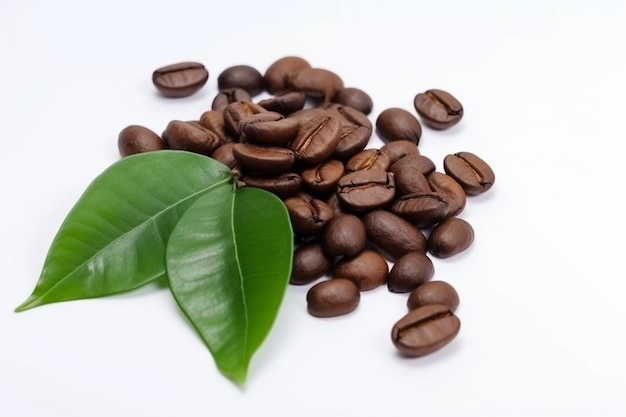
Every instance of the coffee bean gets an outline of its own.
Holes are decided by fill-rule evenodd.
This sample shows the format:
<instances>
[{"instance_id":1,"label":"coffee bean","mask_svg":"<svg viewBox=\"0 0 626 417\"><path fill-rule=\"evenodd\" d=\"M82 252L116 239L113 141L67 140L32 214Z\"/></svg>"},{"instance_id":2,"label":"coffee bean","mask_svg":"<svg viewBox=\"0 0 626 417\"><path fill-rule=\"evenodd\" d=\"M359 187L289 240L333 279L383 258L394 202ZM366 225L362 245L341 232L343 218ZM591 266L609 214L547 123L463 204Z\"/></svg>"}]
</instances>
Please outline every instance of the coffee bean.
<instances>
[{"instance_id":1,"label":"coffee bean","mask_svg":"<svg viewBox=\"0 0 626 417\"><path fill-rule=\"evenodd\" d=\"M284 118L275 120L265 121L259 121L260 118L252 116L251 118L240 120L240 130L245 141L256 144L270 146L285 146L294 139L299 127L297 120ZM279 113L267 111L270 114L279 114Z\"/></svg>"},{"instance_id":2,"label":"coffee bean","mask_svg":"<svg viewBox=\"0 0 626 417\"><path fill-rule=\"evenodd\" d=\"M216 111L223 112L228 105L237 102L250 102L251 98L250 94L245 90L241 88L228 88L220 91L215 97L212 103L211 108Z\"/></svg>"},{"instance_id":3,"label":"coffee bean","mask_svg":"<svg viewBox=\"0 0 626 417\"><path fill-rule=\"evenodd\" d=\"M118 136L118 149L122 157L128 156L134 154L165 149L168 147L158 134L146 127L138 125L130 125L123 129Z\"/></svg>"},{"instance_id":4,"label":"coffee bean","mask_svg":"<svg viewBox=\"0 0 626 417\"><path fill-rule=\"evenodd\" d=\"M219 91L232 88L240 88L248 92L251 96L255 96L261 93L264 89L265 84L264 82L263 75L256 69L248 65L237 65L224 69L219 75L217 81Z\"/></svg>"},{"instance_id":5,"label":"coffee bean","mask_svg":"<svg viewBox=\"0 0 626 417\"><path fill-rule=\"evenodd\" d=\"M287 172L276 176L273 176L243 175L240 180L248 186L262 189L271 192L283 200L287 198L296 196L301 191L302 185L301 176L294 172Z\"/></svg>"},{"instance_id":6,"label":"coffee bean","mask_svg":"<svg viewBox=\"0 0 626 417\"><path fill-rule=\"evenodd\" d=\"M397 293L405 293L413 290L420 285L430 280L434 274L434 266L430 258L421 252L409 252L397 259L390 272L387 280L387 284L389 291Z\"/></svg>"},{"instance_id":7,"label":"coffee bean","mask_svg":"<svg viewBox=\"0 0 626 417\"><path fill-rule=\"evenodd\" d=\"M428 192L426 193L416 193L404 195L397 199L391 207L391 211L396 214L412 223L418 227L431 227L442 221L448 217L449 205L447 198L443 193Z\"/></svg>"},{"instance_id":8,"label":"coffee bean","mask_svg":"<svg viewBox=\"0 0 626 417\"><path fill-rule=\"evenodd\" d=\"M432 191L441 193L447 196L449 207L448 217L456 216L463 211L466 203L466 196L465 192L458 182L455 179L448 175L440 172L434 171L429 174L427 178L428 183Z\"/></svg>"},{"instance_id":9,"label":"coffee bean","mask_svg":"<svg viewBox=\"0 0 626 417\"><path fill-rule=\"evenodd\" d=\"M335 216L337 216L345 214L350 214L342 205L338 198L337 192L333 192L327 197L325 201L331 208L334 215Z\"/></svg>"},{"instance_id":10,"label":"coffee bean","mask_svg":"<svg viewBox=\"0 0 626 417\"><path fill-rule=\"evenodd\" d=\"M428 176L432 172L436 171L436 167L433 161L429 158L423 155L419 154L412 155L408 155L399 159L399 160L392 164L389 171L393 172L397 169L402 165L406 164L410 165L414 167L421 172L424 176Z\"/></svg>"},{"instance_id":11,"label":"coffee bean","mask_svg":"<svg viewBox=\"0 0 626 417\"><path fill-rule=\"evenodd\" d=\"M332 154L340 139L341 131L341 123L337 118L329 116L321 116L310 120L302 125L298 131L290 146L295 153L297 159L303 163L309 165L313 165L321 163Z\"/></svg>"},{"instance_id":12,"label":"coffee bean","mask_svg":"<svg viewBox=\"0 0 626 417\"><path fill-rule=\"evenodd\" d=\"M223 111L225 128L232 136L238 140L241 135L241 132L239 122L256 114L267 112L263 107L248 101L239 101L228 104Z\"/></svg>"},{"instance_id":13,"label":"coffee bean","mask_svg":"<svg viewBox=\"0 0 626 417\"><path fill-rule=\"evenodd\" d=\"M303 109L306 101L306 96L303 92L293 91L259 101L257 104L269 111L275 111L280 113L285 116L286 116L299 110Z\"/></svg>"},{"instance_id":14,"label":"coffee bean","mask_svg":"<svg viewBox=\"0 0 626 417\"><path fill-rule=\"evenodd\" d=\"M457 254L465 250L470 247L474 239L474 231L471 225L466 221L457 217L453 217L443 221L433 228L428 238L427 245L428 251L435 256L439 258L446 258Z\"/></svg>"},{"instance_id":15,"label":"coffee bean","mask_svg":"<svg viewBox=\"0 0 626 417\"><path fill-rule=\"evenodd\" d=\"M195 123L173 120L167 126L163 134L163 138L171 149L184 150L209 156L222 144L218 135L200 125Z\"/></svg>"},{"instance_id":16,"label":"coffee bean","mask_svg":"<svg viewBox=\"0 0 626 417\"><path fill-rule=\"evenodd\" d=\"M431 188L427 179L422 173L419 168L411 164L399 164L393 171L396 188L396 196L400 196L413 193L424 192L430 192Z\"/></svg>"},{"instance_id":17,"label":"coffee bean","mask_svg":"<svg viewBox=\"0 0 626 417\"><path fill-rule=\"evenodd\" d=\"M342 257L334 266L332 273L334 278L345 278L355 282L361 291L368 291L383 285L386 281L388 275L389 269L388 265L384 257L377 251L370 249L365 249L358 254L350 257Z\"/></svg>"},{"instance_id":18,"label":"coffee bean","mask_svg":"<svg viewBox=\"0 0 626 417\"><path fill-rule=\"evenodd\" d=\"M330 113L326 110L322 108L318 107L313 107L309 108L306 108L295 112L290 114L288 118L297 120L300 125L301 126L313 119L321 117L325 117L330 116Z\"/></svg>"},{"instance_id":19,"label":"coffee bean","mask_svg":"<svg viewBox=\"0 0 626 417\"><path fill-rule=\"evenodd\" d=\"M301 173L303 183L306 188L311 192L318 195L323 195L335 190L337 183L344 173L344 166L340 161L334 160L328 160L317 165L303 169Z\"/></svg>"},{"instance_id":20,"label":"coffee bean","mask_svg":"<svg viewBox=\"0 0 626 417\"><path fill-rule=\"evenodd\" d=\"M397 140L409 140L418 145L422 134L422 129L420 123L414 115L401 108L388 108L379 114L376 120L376 127L378 134L384 142L389 142Z\"/></svg>"},{"instance_id":21,"label":"coffee bean","mask_svg":"<svg viewBox=\"0 0 626 417\"><path fill-rule=\"evenodd\" d=\"M287 198L284 202L289 214L294 233L299 236L304 237L314 236L321 233L329 221L333 218L334 214L332 209L327 203L308 194L301 192L296 196Z\"/></svg>"},{"instance_id":22,"label":"coffee bean","mask_svg":"<svg viewBox=\"0 0 626 417\"><path fill-rule=\"evenodd\" d=\"M222 143L229 142L229 137L227 137L225 129L223 111L209 110L202 113L202 114L199 120L200 124L207 129L212 131L217 134L220 138Z\"/></svg>"},{"instance_id":23,"label":"coffee bean","mask_svg":"<svg viewBox=\"0 0 626 417\"><path fill-rule=\"evenodd\" d=\"M345 167L347 171L354 171L372 169L386 171L390 164L389 157L378 149L366 149L351 157L346 163Z\"/></svg>"},{"instance_id":24,"label":"coffee bean","mask_svg":"<svg viewBox=\"0 0 626 417\"><path fill-rule=\"evenodd\" d=\"M371 138L372 126L366 115L355 109L348 106L334 104L327 107L327 111L331 114L337 115L340 119L342 123L342 128L341 137L331 157L341 160L346 160L353 156L364 149Z\"/></svg>"},{"instance_id":25,"label":"coffee bean","mask_svg":"<svg viewBox=\"0 0 626 417\"><path fill-rule=\"evenodd\" d=\"M489 165L483 160L474 154L467 152L460 152L453 155L447 155L444 159L444 172L454 178L463 188L467 195L478 195L490 189L493 185L495 181L495 174Z\"/></svg>"},{"instance_id":26,"label":"coffee bean","mask_svg":"<svg viewBox=\"0 0 626 417\"><path fill-rule=\"evenodd\" d=\"M328 223L322 234L321 241L322 247L325 253L332 256L352 256L356 255L364 249L366 244L366 233L365 226L361 220L357 216L349 214L334 217Z\"/></svg>"},{"instance_id":27,"label":"coffee bean","mask_svg":"<svg viewBox=\"0 0 626 417\"><path fill-rule=\"evenodd\" d=\"M241 171L241 166L233 154L233 149L236 143L225 143L216 149L211 155L212 158L224 164L233 170Z\"/></svg>"},{"instance_id":28,"label":"coffee bean","mask_svg":"<svg viewBox=\"0 0 626 417\"><path fill-rule=\"evenodd\" d=\"M209 74L203 64L196 62L181 62L174 64L164 66L154 71L152 75L152 82L160 93L167 97L175 98L186 97L192 95L204 86L208 79Z\"/></svg>"},{"instance_id":29,"label":"coffee bean","mask_svg":"<svg viewBox=\"0 0 626 417\"><path fill-rule=\"evenodd\" d=\"M290 280L290 284L301 285L309 284L327 274L331 271L333 263L333 259L322 250L322 244L318 241L312 241L300 245L295 249L293 257L292 270Z\"/></svg>"},{"instance_id":30,"label":"coffee bean","mask_svg":"<svg viewBox=\"0 0 626 417\"><path fill-rule=\"evenodd\" d=\"M420 155L419 149L416 144L411 141L407 140L397 140L395 141L389 142L384 145L380 148L380 151L388 155L390 161L391 166L400 159L406 156Z\"/></svg>"},{"instance_id":31,"label":"coffee bean","mask_svg":"<svg viewBox=\"0 0 626 417\"><path fill-rule=\"evenodd\" d=\"M459 304L459 297L457 291L449 284L443 281L430 281L420 285L412 291L407 300L407 306L410 311L425 305L438 304L445 305L452 313L456 310Z\"/></svg>"},{"instance_id":32,"label":"coffee bean","mask_svg":"<svg viewBox=\"0 0 626 417\"><path fill-rule=\"evenodd\" d=\"M290 149L281 147L262 146L246 143L236 143L233 149L233 154L244 170L250 173L257 173L263 175L274 175L281 174L289 170L293 165L295 161L295 155Z\"/></svg>"},{"instance_id":33,"label":"coffee bean","mask_svg":"<svg viewBox=\"0 0 626 417\"><path fill-rule=\"evenodd\" d=\"M422 93L417 94L414 99L414 107L424 123L432 128L441 130L446 129L454 125L460 121L463 115L463 108L460 102L453 96L445 91L436 89L432 89Z\"/></svg>"},{"instance_id":34,"label":"coffee bean","mask_svg":"<svg viewBox=\"0 0 626 417\"><path fill-rule=\"evenodd\" d=\"M307 293L307 307L310 314L317 317L333 317L348 314L356 309L360 300L360 293L356 284L348 279L337 278L333 278L328 280L320 282L312 286Z\"/></svg>"},{"instance_id":35,"label":"coffee bean","mask_svg":"<svg viewBox=\"0 0 626 417\"><path fill-rule=\"evenodd\" d=\"M412 310L395 324L392 329L391 335L392 341L396 348L404 355L412 357L417 357L429 354L436 351L444 346L454 339L460 330L460 321L446 306L437 304L423 306L416 309Z\"/></svg>"},{"instance_id":36,"label":"coffee bean","mask_svg":"<svg viewBox=\"0 0 626 417\"><path fill-rule=\"evenodd\" d=\"M404 219L386 210L374 210L364 215L363 219L366 229L367 237L376 247L382 251L393 261L399 258L405 254L414 251L422 253L426 253L427 240L423 233L416 227Z\"/></svg>"},{"instance_id":37,"label":"coffee bean","mask_svg":"<svg viewBox=\"0 0 626 417\"><path fill-rule=\"evenodd\" d=\"M295 73L291 79L291 84L294 89L303 92L309 96L321 98L326 102L331 102L337 93L344 88L343 80L334 72L321 68L304 68Z\"/></svg>"},{"instance_id":38,"label":"coffee bean","mask_svg":"<svg viewBox=\"0 0 626 417\"><path fill-rule=\"evenodd\" d=\"M294 56L287 56L279 59L272 63L267 69L263 77L268 90L272 94L277 94L288 91L292 88L291 80L296 73L312 66L305 59Z\"/></svg>"},{"instance_id":39,"label":"coffee bean","mask_svg":"<svg viewBox=\"0 0 626 417\"><path fill-rule=\"evenodd\" d=\"M372 110L373 106L373 102L370 96L362 90L357 88L351 87L346 87L339 91L334 98L335 102L352 107L365 114L369 114Z\"/></svg>"},{"instance_id":40,"label":"coffee bean","mask_svg":"<svg viewBox=\"0 0 626 417\"><path fill-rule=\"evenodd\" d=\"M391 203L395 195L395 190L393 174L380 170L369 169L352 172L345 175L338 181L338 198L342 205L349 210L358 211L368 211L378 209L386 206Z\"/></svg>"}]
</instances>

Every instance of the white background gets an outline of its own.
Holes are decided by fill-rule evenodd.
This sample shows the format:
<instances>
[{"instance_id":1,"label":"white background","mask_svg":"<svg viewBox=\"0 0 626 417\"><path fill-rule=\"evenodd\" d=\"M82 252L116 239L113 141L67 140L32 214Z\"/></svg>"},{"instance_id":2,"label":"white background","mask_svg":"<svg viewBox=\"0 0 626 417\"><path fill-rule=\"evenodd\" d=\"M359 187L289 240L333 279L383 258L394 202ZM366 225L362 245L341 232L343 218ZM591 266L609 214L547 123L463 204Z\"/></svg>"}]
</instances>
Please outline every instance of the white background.
<instances>
[{"instance_id":1,"label":"white background","mask_svg":"<svg viewBox=\"0 0 626 417\"><path fill-rule=\"evenodd\" d=\"M626 94L626 6L620 1L416 1L353 2L343 1L140 1L0 0L0 223L0 416L7 416L401 416L626 416L626 302L626 223L623 210ZM94 177L119 158L116 135L128 124L142 124L160 132L171 119L192 120L211 107L220 71L234 64L249 64L263 72L275 59L292 54L340 74L346 85L360 87L371 95L375 104L371 120L389 106L411 110L414 94L433 87L451 91L465 106L465 117L459 125L443 133L425 129L419 148L441 168L445 154L471 150L491 164L498 178L492 191L470 199L461 217L473 224L477 238L469 251L452 259L435 261L435 278L452 283L460 294L461 333L449 346L427 357L411 360L399 357L389 339L391 325L405 313L406 295L391 294L384 287L364 294L356 312L338 319L316 319L306 313L306 287L290 287L272 332L253 360L247 385L241 390L219 374L208 351L184 319L167 291L154 286L121 296L48 305L19 314L12 312L34 289L49 246L64 217ZM184 60L202 61L211 73L208 84L193 97L176 100L160 98L150 81L156 67ZM369 146L381 145L375 134Z\"/></svg>"}]
</instances>

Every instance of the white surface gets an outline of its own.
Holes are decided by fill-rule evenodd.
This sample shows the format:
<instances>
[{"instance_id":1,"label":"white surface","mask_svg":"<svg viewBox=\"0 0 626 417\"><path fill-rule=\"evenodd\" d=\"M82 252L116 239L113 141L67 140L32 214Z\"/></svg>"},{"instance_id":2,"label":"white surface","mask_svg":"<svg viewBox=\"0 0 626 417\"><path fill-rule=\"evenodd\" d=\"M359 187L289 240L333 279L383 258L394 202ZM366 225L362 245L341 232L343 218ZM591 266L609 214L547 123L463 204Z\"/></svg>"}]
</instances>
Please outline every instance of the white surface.
<instances>
[{"instance_id":1,"label":"white surface","mask_svg":"<svg viewBox=\"0 0 626 417\"><path fill-rule=\"evenodd\" d=\"M626 223L623 212L626 92L625 5L617 1L387 1L378 3L333 1L112 1L104 2L5 0L0 1L0 116L1 126L0 175L2 198L0 209L0 416L381 416L626 415L626 343L623 336L626 323ZM392 324L404 314L406 296L388 293L385 287L365 294L356 313L345 317L320 321L306 314L305 287L290 287L272 333L254 359L246 388L241 391L218 373L209 352L187 324L166 291L151 287L119 297L48 305L16 315L13 311L34 289L49 245L63 219L92 178L118 159L116 134L128 124L143 124L160 132L171 119L194 119L211 106L218 74L229 65L248 64L264 71L271 62L285 55L300 55L316 66L336 71L348 85L362 88L375 99L372 121L385 107L403 107L411 111L414 94L429 88L446 88L465 105L465 119L446 133L424 129L420 149L441 167L445 154L464 150L479 154L493 166L498 180L490 193L469 200L462 217L474 224L476 241L467 253L448 260L435 260L435 278L449 281L460 292L462 331L452 344L428 357L411 361L398 357L388 337ZM159 97L149 79L154 68L184 59L204 62L212 75L204 89L188 99L170 100Z\"/></svg>"}]
</instances>

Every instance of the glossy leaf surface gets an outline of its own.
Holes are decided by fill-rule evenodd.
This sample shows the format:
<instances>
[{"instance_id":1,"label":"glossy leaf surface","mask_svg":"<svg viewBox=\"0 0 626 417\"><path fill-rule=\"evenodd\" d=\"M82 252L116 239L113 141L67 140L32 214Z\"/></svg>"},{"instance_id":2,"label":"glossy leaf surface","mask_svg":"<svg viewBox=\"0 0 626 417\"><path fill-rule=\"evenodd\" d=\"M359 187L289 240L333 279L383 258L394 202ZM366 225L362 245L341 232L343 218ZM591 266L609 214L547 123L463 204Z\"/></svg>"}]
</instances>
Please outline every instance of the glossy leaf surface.
<instances>
[{"instance_id":1,"label":"glossy leaf surface","mask_svg":"<svg viewBox=\"0 0 626 417\"><path fill-rule=\"evenodd\" d=\"M165 249L169 235L180 218L193 202L208 191L222 187L232 189L230 171L225 165L204 156L187 152L167 150L133 155L122 159L111 166L92 182L67 216L51 245L39 280L32 295L15 310L21 311L48 303L104 296L124 292L135 288L165 275Z\"/></svg>"},{"instance_id":2,"label":"glossy leaf surface","mask_svg":"<svg viewBox=\"0 0 626 417\"><path fill-rule=\"evenodd\" d=\"M209 348L220 371L239 385L244 383L252 356L265 339L275 320L291 273L293 246L293 235L287 211L281 200L269 192L253 188L234 189L220 186L196 201L182 217L172 233L166 251L167 270L170 288L178 304Z\"/></svg>"}]
</instances>

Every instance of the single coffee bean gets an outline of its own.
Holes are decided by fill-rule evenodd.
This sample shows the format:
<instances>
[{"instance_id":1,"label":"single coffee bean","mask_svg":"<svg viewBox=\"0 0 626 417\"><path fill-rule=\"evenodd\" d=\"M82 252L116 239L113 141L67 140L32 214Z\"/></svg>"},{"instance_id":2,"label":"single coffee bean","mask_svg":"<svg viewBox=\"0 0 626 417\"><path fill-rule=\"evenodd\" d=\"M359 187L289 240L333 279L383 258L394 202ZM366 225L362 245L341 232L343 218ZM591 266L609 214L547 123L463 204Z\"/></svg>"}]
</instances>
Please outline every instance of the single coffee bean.
<instances>
[{"instance_id":1,"label":"single coffee bean","mask_svg":"<svg viewBox=\"0 0 626 417\"><path fill-rule=\"evenodd\" d=\"M378 134L384 142L389 142L397 140L409 140L418 145L422 134L422 129L420 123L414 115L401 108L388 108L379 114L376 120L376 127Z\"/></svg>"},{"instance_id":2,"label":"single coffee bean","mask_svg":"<svg viewBox=\"0 0 626 417\"><path fill-rule=\"evenodd\" d=\"M444 159L444 172L454 178L463 188L467 195L478 195L490 189L493 185L495 181L495 174L489 165L483 160L474 154L467 152L460 152L453 155L447 155Z\"/></svg>"},{"instance_id":3,"label":"single coffee bean","mask_svg":"<svg viewBox=\"0 0 626 417\"><path fill-rule=\"evenodd\" d=\"M259 101L257 104L269 111L273 111L278 112L285 116L287 116L299 110L303 109L306 101L306 96L303 92L293 91Z\"/></svg>"},{"instance_id":4,"label":"single coffee bean","mask_svg":"<svg viewBox=\"0 0 626 417\"><path fill-rule=\"evenodd\" d=\"M393 172L396 188L396 196L400 196L413 193L422 192L430 192L431 188L427 179L415 165L409 164L401 164L396 167Z\"/></svg>"},{"instance_id":5,"label":"single coffee bean","mask_svg":"<svg viewBox=\"0 0 626 417\"><path fill-rule=\"evenodd\" d=\"M368 211L378 209L386 206L391 203L395 195L395 188L393 174L386 171L369 169L357 171L346 174L338 181L338 197L342 205L349 210L356 211Z\"/></svg>"},{"instance_id":6,"label":"single coffee bean","mask_svg":"<svg viewBox=\"0 0 626 417\"><path fill-rule=\"evenodd\" d=\"M347 171L354 171L372 169L386 171L390 164L389 157L378 149L366 149L351 157L346 163L345 167Z\"/></svg>"},{"instance_id":7,"label":"single coffee bean","mask_svg":"<svg viewBox=\"0 0 626 417\"><path fill-rule=\"evenodd\" d=\"M216 111L223 112L228 105L237 102L250 102L251 98L250 94L245 90L241 88L228 88L220 91L214 98L211 108Z\"/></svg>"},{"instance_id":8,"label":"single coffee bean","mask_svg":"<svg viewBox=\"0 0 626 417\"><path fill-rule=\"evenodd\" d=\"M232 170L237 170L239 173L241 170L241 166L233 154L233 149L236 143L225 143L218 147L211 155L212 158L226 165Z\"/></svg>"},{"instance_id":9,"label":"single coffee bean","mask_svg":"<svg viewBox=\"0 0 626 417\"><path fill-rule=\"evenodd\" d=\"M459 304L459 297L457 291L449 284L443 281L430 281L418 286L412 291L407 300L407 306L410 311L425 305L438 304L445 305L452 313L456 310Z\"/></svg>"},{"instance_id":10,"label":"single coffee bean","mask_svg":"<svg viewBox=\"0 0 626 417\"><path fill-rule=\"evenodd\" d=\"M368 239L379 249L387 255L392 262L398 259L407 253L414 252L426 253L427 240L423 233L416 227L406 220L386 210L375 210L368 213L363 216L363 221L365 225Z\"/></svg>"},{"instance_id":11,"label":"single coffee bean","mask_svg":"<svg viewBox=\"0 0 626 417\"><path fill-rule=\"evenodd\" d=\"M393 172L397 169L402 165L407 164L413 166L419 170L424 176L428 176L430 173L435 171L436 169L435 163L429 158L423 155L419 154L409 155L399 159L399 160L392 164L389 171Z\"/></svg>"},{"instance_id":12,"label":"single coffee bean","mask_svg":"<svg viewBox=\"0 0 626 417\"><path fill-rule=\"evenodd\" d=\"M417 357L429 354L436 351L446 345L455 338L460 329L460 321L446 306L437 304L423 306L416 309L412 310L395 324L392 329L391 336L392 341L395 346L402 354L412 357Z\"/></svg>"},{"instance_id":13,"label":"single coffee bean","mask_svg":"<svg viewBox=\"0 0 626 417\"><path fill-rule=\"evenodd\" d=\"M333 158L341 160L347 160L364 149L367 145L371 136L373 126L365 114L349 106L334 104L326 107L327 111L331 114L337 115L342 122L342 131L340 140L332 155Z\"/></svg>"},{"instance_id":14,"label":"single coffee bean","mask_svg":"<svg viewBox=\"0 0 626 417\"><path fill-rule=\"evenodd\" d=\"M365 249L355 256L341 258L335 265L332 272L334 278L345 278L355 282L361 291L368 291L383 285L386 281L389 271L389 267L384 257L377 251L370 249Z\"/></svg>"},{"instance_id":15,"label":"single coffee bean","mask_svg":"<svg viewBox=\"0 0 626 417\"><path fill-rule=\"evenodd\" d=\"M238 101L229 104L223 111L225 125L226 129L232 136L238 140L241 136L241 132L239 122L256 114L267 112L263 107L248 101Z\"/></svg>"},{"instance_id":16,"label":"single coffee bean","mask_svg":"<svg viewBox=\"0 0 626 417\"><path fill-rule=\"evenodd\" d=\"M294 56L287 56L281 58L274 62L269 66L264 74L264 80L268 90L272 94L277 94L285 92L292 88L291 80L296 73L303 69L311 68L309 62L302 58Z\"/></svg>"},{"instance_id":17,"label":"single coffee bean","mask_svg":"<svg viewBox=\"0 0 626 417\"><path fill-rule=\"evenodd\" d=\"M429 174L427 178L428 183L432 191L438 192L444 194L448 197L449 209L448 217L452 217L457 215L462 212L466 204L466 196L465 192L459 183L455 179L448 175L440 172L434 171Z\"/></svg>"},{"instance_id":18,"label":"single coffee bean","mask_svg":"<svg viewBox=\"0 0 626 417\"><path fill-rule=\"evenodd\" d=\"M272 121L259 121L253 117L240 121L240 126L242 133L242 137L248 142L261 145L274 146L285 146L292 141L299 129L299 125L297 121L293 119L289 119L285 118ZM279 114L279 113L267 111L270 114ZM249 122L256 120L253 124Z\"/></svg>"},{"instance_id":19,"label":"single coffee bean","mask_svg":"<svg viewBox=\"0 0 626 417\"><path fill-rule=\"evenodd\" d=\"M400 159L406 156L420 155L419 149L416 144L411 141L407 140L397 140L395 141L389 142L384 145L380 148L381 152L387 154L390 160L390 164L392 165Z\"/></svg>"},{"instance_id":20,"label":"single coffee bean","mask_svg":"<svg viewBox=\"0 0 626 417\"><path fill-rule=\"evenodd\" d=\"M184 150L210 156L221 144L219 136L213 132L203 127L199 124L188 122L173 120L167 126L163 134L163 138L171 149Z\"/></svg>"},{"instance_id":21,"label":"single coffee bean","mask_svg":"<svg viewBox=\"0 0 626 417\"><path fill-rule=\"evenodd\" d=\"M350 214L345 214L331 219L323 232L321 239L322 248L326 254L333 256L354 256L361 252L365 247L367 241L365 226L361 220L357 216Z\"/></svg>"},{"instance_id":22,"label":"single coffee bean","mask_svg":"<svg viewBox=\"0 0 626 417\"><path fill-rule=\"evenodd\" d=\"M448 217L449 205L447 198L444 194L433 192L415 193L402 196L395 201L391 207L391 211L396 214L412 223L419 228L434 226Z\"/></svg>"},{"instance_id":23,"label":"single coffee bean","mask_svg":"<svg viewBox=\"0 0 626 417\"><path fill-rule=\"evenodd\" d=\"M389 291L397 293L403 293L410 292L422 284L430 280L434 274L434 267L430 258L421 252L410 252L397 259L390 271L387 282Z\"/></svg>"},{"instance_id":24,"label":"single coffee bean","mask_svg":"<svg viewBox=\"0 0 626 417\"><path fill-rule=\"evenodd\" d=\"M366 114L350 106L336 103L326 103L320 105L319 108L323 108L331 114L337 116L342 122L342 126L359 126L367 128L371 132L372 128L372 124Z\"/></svg>"},{"instance_id":25,"label":"single coffee bean","mask_svg":"<svg viewBox=\"0 0 626 417\"><path fill-rule=\"evenodd\" d=\"M310 314L317 317L333 317L348 314L356 309L360 300L360 293L356 284L350 280L339 278L333 278L328 280L320 282L312 286L307 293L307 307Z\"/></svg>"},{"instance_id":26,"label":"single coffee bean","mask_svg":"<svg viewBox=\"0 0 626 417\"><path fill-rule=\"evenodd\" d=\"M339 91L336 95L334 99L335 102L352 107L367 115L372 111L373 106L373 102L370 96L362 90L358 88L352 87L346 87Z\"/></svg>"},{"instance_id":27,"label":"single coffee bean","mask_svg":"<svg viewBox=\"0 0 626 417\"><path fill-rule=\"evenodd\" d=\"M327 274L331 271L333 263L333 259L323 251L320 241L311 241L300 245L295 249L293 257L292 270L290 280L290 284L301 285L309 284Z\"/></svg>"},{"instance_id":28,"label":"single coffee bean","mask_svg":"<svg viewBox=\"0 0 626 417\"><path fill-rule=\"evenodd\" d=\"M290 146L295 153L297 159L304 164L311 165L319 164L325 160L332 154L340 139L341 131L341 123L337 118L329 116L323 116L312 119L302 125L297 133Z\"/></svg>"},{"instance_id":29,"label":"single coffee bean","mask_svg":"<svg viewBox=\"0 0 626 417\"><path fill-rule=\"evenodd\" d=\"M281 147L260 146L248 143L236 143L233 149L233 154L244 170L248 173L257 173L263 175L276 175L284 173L292 167L295 161L295 155L290 149Z\"/></svg>"},{"instance_id":30,"label":"single coffee bean","mask_svg":"<svg viewBox=\"0 0 626 417\"><path fill-rule=\"evenodd\" d=\"M301 173L303 184L308 190L314 194L321 195L334 191L339 180L344 175L344 166L340 161L334 160L328 160L317 165L303 169Z\"/></svg>"},{"instance_id":31,"label":"single coffee bean","mask_svg":"<svg viewBox=\"0 0 626 417\"><path fill-rule=\"evenodd\" d=\"M465 250L470 247L474 239L474 231L471 225L466 221L457 217L451 217L438 224L431 232L428 238L428 251L435 256L439 258L446 258L457 254Z\"/></svg>"},{"instance_id":32,"label":"single coffee bean","mask_svg":"<svg viewBox=\"0 0 626 417\"><path fill-rule=\"evenodd\" d=\"M167 97L177 98L190 96L202 88L208 80L209 74L204 65L197 62L182 62L165 66L154 71L152 75L152 82L160 93Z\"/></svg>"},{"instance_id":33,"label":"single coffee bean","mask_svg":"<svg viewBox=\"0 0 626 417\"><path fill-rule=\"evenodd\" d=\"M225 143L229 141L226 134L224 122L223 111L209 110L202 113L202 114L199 120L200 124L207 129L212 131L217 134L220 138L222 143Z\"/></svg>"},{"instance_id":34,"label":"single coffee bean","mask_svg":"<svg viewBox=\"0 0 626 417\"><path fill-rule=\"evenodd\" d=\"M130 125L123 129L118 136L118 149L122 157L128 156L134 154L165 149L168 147L158 134L146 127L138 125Z\"/></svg>"},{"instance_id":35,"label":"single coffee bean","mask_svg":"<svg viewBox=\"0 0 626 417\"><path fill-rule=\"evenodd\" d=\"M247 117L244 117L239 120L239 124L238 129L240 133L239 142L248 142L245 134L245 130L246 126L250 124L254 124L262 122L275 122L284 119L284 118L280 113L267 111L264 111L259 113L253 114Z\"/></svg>"},{"instance_id":36,"label":"single coffee bean","mask_svg":"<svg viewBox=\"0 0 626 417\"><path fill-rule=\"evenodd\" d=\"M454 125L460 121L463 115L463 108L460 102L453 96L446 91L435 89L430 89L423 93L417 94L414 99L414 107L424 123L432 128L441 130L446 129Z\"/></svg>"},{"instance_id":37,"label":"single coffee bean","mask_svg":"<svg viewBox=\"0 0 626 417\"><path fill-rule=\"evenodd\" d=\"M290 114L288 118L297 120L300 125L301 126L313 119L317 118L322 117L330 116L330 113L326 110L322 108L318 107L313 107L309 108L306 108L295 112Z\"/></svg>"},{"instance_id":38,"label":"single coffee bean","mask_svg":"<svg viewBox=\"0 0 626 417\"><path fill-rule=\"evenodd\" d=\"M236 65L225 69L219 75L217 80L218 88L220 91L231 88L240 88L247 91L251 96L255 96L261 93L264 89L265 84L264 82L263 75L256 69L248 65Z\"/></svg>"},{"instance_id":39,"label":"single coffee bean","mask_svg":"<svg viewBox=\"0 0 626 417\"><path fill-rule=\"evenodd\" d=\"M271 192L283 200L287 198L296 196L301 191L302 185L301 176L294 172L288 172L275 176L242 175L241 180L248 186L262 189Z\"/></svg>"},{"instance_id":40,"label":"single coffee bean","mask_svg":"<svg viewBox=\"0 0 626 417\"><path fill-rule=\"evenodd\" d=\"M303 237L307 237L320 234L334 215L332 208L327 203L308 194L301 192L296 196L285 199L284 203L288 211L294 233L298 236Z\"/></svg>"},{"instance_id":41,"label":"single coffee bean","mask_svg":"<svg viewBox=\"0 0 626 417\"><path fill-rule=\"evenodd\" d=\"M332 102L337 93L344 88L343 80L334 72L321 68L304 68L295 73L291 79L291 84L295 90L304 92L307 95L313 97L321 97L326 102Z\"/></svg>"}]
</instances>

